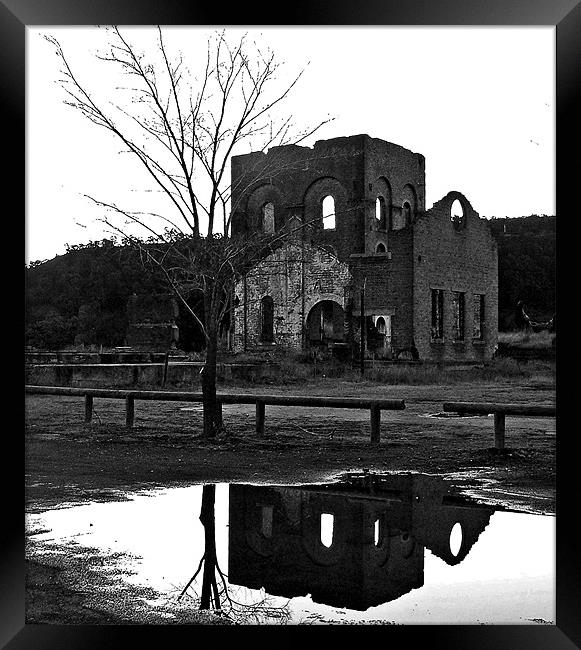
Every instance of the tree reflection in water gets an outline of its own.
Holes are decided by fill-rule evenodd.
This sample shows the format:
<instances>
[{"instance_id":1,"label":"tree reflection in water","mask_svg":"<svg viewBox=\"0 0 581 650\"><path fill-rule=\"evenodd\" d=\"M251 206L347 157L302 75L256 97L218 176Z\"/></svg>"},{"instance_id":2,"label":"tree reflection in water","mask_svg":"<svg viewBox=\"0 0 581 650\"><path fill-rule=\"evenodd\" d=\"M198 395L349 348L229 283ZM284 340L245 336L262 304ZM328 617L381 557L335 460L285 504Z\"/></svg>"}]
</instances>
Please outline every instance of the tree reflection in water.
<instances>
[{"instance_id":1,"label":"tree reflection in water","mask_svg":"<svg viewBox=\"0 0 581 650\"><path fill-rule=\"evenodd\" d=\"M272 598L262 592L260 597L254 602L241 602L237 601L227 583L227 575L223 573L218 563L216 550L215 517L215 491L216 485L203 485L200 520L204 528L204 552L195 572L180 594L178 601L187 596L201 610L210 610L236 624L254 624L268 622L287 623L290 619L290 613L287 601L284 605L274 605ZM197 579L201 572L201 586Z\"/></svg>"}]
</instances>

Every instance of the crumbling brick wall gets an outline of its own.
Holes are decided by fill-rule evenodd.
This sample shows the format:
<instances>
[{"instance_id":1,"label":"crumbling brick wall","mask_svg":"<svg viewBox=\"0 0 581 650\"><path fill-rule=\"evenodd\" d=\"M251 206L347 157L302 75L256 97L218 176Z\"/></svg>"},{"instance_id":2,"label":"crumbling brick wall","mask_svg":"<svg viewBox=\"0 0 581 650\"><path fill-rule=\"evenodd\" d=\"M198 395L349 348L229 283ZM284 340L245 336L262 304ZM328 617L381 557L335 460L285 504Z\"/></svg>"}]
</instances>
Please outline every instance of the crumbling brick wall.
<instances>
[{"instance_id":1,"label":"crumbling brick wall","mask_svg":"<svg viewBox=\"0 0 581 650\"><path fill-rule=\"evenodd\" d=\"M413 282L414 338L421 358L436 360L485 360L491 357L497 344L498 312L498 265L497 245L487 221L480 218L464 195L458 192L450 192L429 210L419 216L414 226L413 243L414 278ZM442 289L444 293L443 326L443 340L431 341L431 289ZM463 341L453 342L453 292L465 293L465 335ZM473 340L472 331L475 294L485 296L484 332L482 340ZM456 227L451 219L451 209L454 200L459 200L464 211L463 223Z\"/></svg>"},{"instance_id":2,"label":"crumbling brick wall","mask_svg":"<svg viewBox=\"0 0 581 650\"><path fill-rule=\"evenodd\" d=\"M411 254L413 239L413 234L411 225L405 229L389 232L389 250L383 254L353 255L351 261L355 302L357 306L355 317L359 318L360 310L358 301L361 289L365 281L364 310L366 316L389 316L391 320L391 349L395 355L401 350L410 348L413 338L413 263Z\"/></svg>"},{"instance_id":3,"label":"crumbling brick wall","mask_svg":"<svg viewBox=\"0 0 581 650\"><path fill-rule=\"evenodd\" d=\"M418 212L425 209L425 159L423 155L413 152L398 145L374 138L370 138L366 141L365 160L365 169L366 237L365 253L375 253L379 241L386 246L386 250L390 250L390 238L401 229L409 225L404 223L402 210L405 202L410 204L410 223ZM386 208L386 228L382 228L376 217L376 202L378 195L384 199Z\"/></svg>"},{"instance_id":4,"label":"crumbling brick wall","mask_svg":"<svg viewBox=\"0 0 581 650\"><path fill-rule=\"evenodd\" d=\"M296 146L272 147L267 153L257 152L232 157L232 232L234 236L260 230L261 224L261 210L266 202L273 202L276 228L280 229L293 217L298 217L306 225L304 239L310 243L332 245L342 260L352 252L354 247L363 252L364 240L364 208L360 201L363 191L364 135L317 142L313 148ZM321 201L329 193L335 198L336 226L333 230L324 230L321 216Z\"/></svg>"},{"instance_id":5,"label":"crumbling brick wall","mask_svg":"<svg viewBox=\"0 0 581 650\"><path fill-rule=\"evenodd\" d=\"M314 148L293 146L271 148L267 153L258 152L232 157L232 231L234 235L252 232L261 229L261 210L265 203L272 202L274 206L276 229L282 228L291 217L297 217L310 227L305 229L304 237L309 243L334 246L340 260L346 261L352 253L374 252L378 241L386 242L390 235L384 231L378 234L375 213L375 202L379 193L386 198L388 211L398 220L403 202L408 199L414 211L424 208L424 157L400 146L364 135L358 135L315 142ZM335 202L336 224L334 229L324 229L321 217L321 200L331 194Z\"/></svg>"}]
</instances>

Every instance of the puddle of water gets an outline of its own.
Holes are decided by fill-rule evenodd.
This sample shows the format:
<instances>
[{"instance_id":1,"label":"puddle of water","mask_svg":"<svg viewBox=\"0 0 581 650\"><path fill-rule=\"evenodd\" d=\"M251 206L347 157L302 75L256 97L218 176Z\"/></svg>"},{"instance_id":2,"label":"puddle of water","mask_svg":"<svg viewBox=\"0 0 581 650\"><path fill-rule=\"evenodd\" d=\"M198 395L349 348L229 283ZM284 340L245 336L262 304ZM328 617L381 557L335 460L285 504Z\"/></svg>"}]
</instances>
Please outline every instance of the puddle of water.
<instances>
[{"instance_id":1,"label":"puddle of water","mask_svg":"<svg viewBox=\"0 0 581 650\"><path fill-rule=\"evenodd\" d=\"M229 411L233 411L238 412L242 407L242 409L246 407L249 411L254 408L252 405L225 404L224 404L222 405L223 413L227 413ZM180 407L180 411L186 411L203 412L203 407L202 403L197 405L184 407Z\"/></svg>"},{"instance_id":2,"label":"puddle of water","mask_svg":"<svg viewBox=\"0 0 581 650\"><path fill-rule=\"evenodd\" d=\"M493 417L493 414L465 414L453 412L439 412L435 413L430 413L420 414L419 417L435 418L450 419L455 419L459 418L463 419L486 418Z\"/></svg>"},{"instance_id":3,"label":"puddle of water","mask_svg":"<svg viewBox=\"0 0 581 650\"><path fill-rule=\"evenodd\" d=\"M369 474L333 484L314 486L259 486L244 484L201 485L136 493L124 502L93 503L27 516L27 529L35 531L34 553L41 553L57 547L66 554L87 546L106 557L118 553L109 568L122 569L121 579L130 584L153 588L168 603L213 609L219 599L223 614L240 623L277 623L390 622L408 624L472 624L481 623L526 624L536 620L555 622L555 517L502 511L476 503L450 490L448 483L435 476L407 474L377 477Z\"/></svg>"}]
</instances>

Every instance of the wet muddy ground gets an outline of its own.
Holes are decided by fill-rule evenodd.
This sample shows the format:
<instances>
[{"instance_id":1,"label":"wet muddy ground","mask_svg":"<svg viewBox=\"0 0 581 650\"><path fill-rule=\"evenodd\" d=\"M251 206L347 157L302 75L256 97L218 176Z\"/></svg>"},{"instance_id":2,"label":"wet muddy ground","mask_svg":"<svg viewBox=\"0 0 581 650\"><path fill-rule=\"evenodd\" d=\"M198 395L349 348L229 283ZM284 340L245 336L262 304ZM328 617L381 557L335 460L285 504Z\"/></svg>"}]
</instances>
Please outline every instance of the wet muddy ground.
<instances>
[{"instance_id":1,"label":"wet muddy ground","mask_svg":"<svg viewBox=\"0 0 581 650\"><path fill-rule=\"evenodd\" d=\"M220 388L224 391L239 392L383 397L407 400L405 411L382 412L381 444L370 445L369 412L356 410L267 407L265 435L259 437L254 430L254 406L224 406L225 433L212 441L200 438L202 415L199 405L158 402L136 402L135 428L127 430L124 425L124 401L95 399L93 424L84 424L84 402L80 397L28 396L26 402L26 509L31 514L68 504L122 499L126 491L201 483L246 482L269 485L312 483L326 480L346 471L411 471L445 476L482 502L528 512L555 514L555 461L556 434L554 418L506 417L506 451L494 450L493 417L436 417L445 401L497 401L527 404L554 404L554 385L549 379L503 380L475 385L425 386L384 386L364 382L344 383L338 380L288 387ZM43 557L28 553L27 615L32 621L42 621L95 622L124 622L124 615L87 602L86 589L78 588L74 576L87 559ZM150 614L149 622L164 621L164 613ZM58 612L53 611L57 597L60 603Z\"/></svg>"}]
</instances>

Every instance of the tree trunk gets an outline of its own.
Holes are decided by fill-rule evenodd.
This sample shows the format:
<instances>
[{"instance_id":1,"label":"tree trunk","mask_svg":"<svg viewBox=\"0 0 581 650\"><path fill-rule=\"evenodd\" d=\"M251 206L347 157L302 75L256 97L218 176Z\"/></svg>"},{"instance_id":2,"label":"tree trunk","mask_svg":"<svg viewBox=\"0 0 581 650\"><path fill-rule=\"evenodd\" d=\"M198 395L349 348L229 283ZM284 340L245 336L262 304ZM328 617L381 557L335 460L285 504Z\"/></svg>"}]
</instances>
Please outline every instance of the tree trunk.
<instances>
[{"instance_id":1,"label":"tree trunk","mask_svg":"<svg viewBox=\"0 0 581 650\"><path fill-rule=\"evenodd\" d=\"M208 336L206 343L206 358L202 372L202 393L203 397L204 425L203 438L214 438L222 426L222 406L216 402L216 367L218 352L218 326L215 301L212 300L213 294L212 288L208 288L204 297L204 309L206 317L206 329Z\"/></svg>"},{"instance_id":2,"label":"tree trunk","mask_svg":"<svg viewBox=\"0 0 581 650\"><path fill-rule=\"evenodd\" d=\"M214 609L220 609L219 596L215 587L215 574L217 562L216 553L215 526L215 485L204 485L203 490L200 520L204 527L205 544L204 565L200 605L200 609L210 609L212 590L214 593Z\"/></svg>"},{"instance_id":3,"label":"tree trunk","mask_svg":"<svg viewBox=\"0 0 581 650\"><path fill-rule=\"evenodd\" d=\"M216 399L216 383L217 343L216 336L211 336L207 344L205 364L202 371L203 416L203 437L208 438L215 437L221 425L221 417L220 408Z\"/></svg>"}]
</instances>

